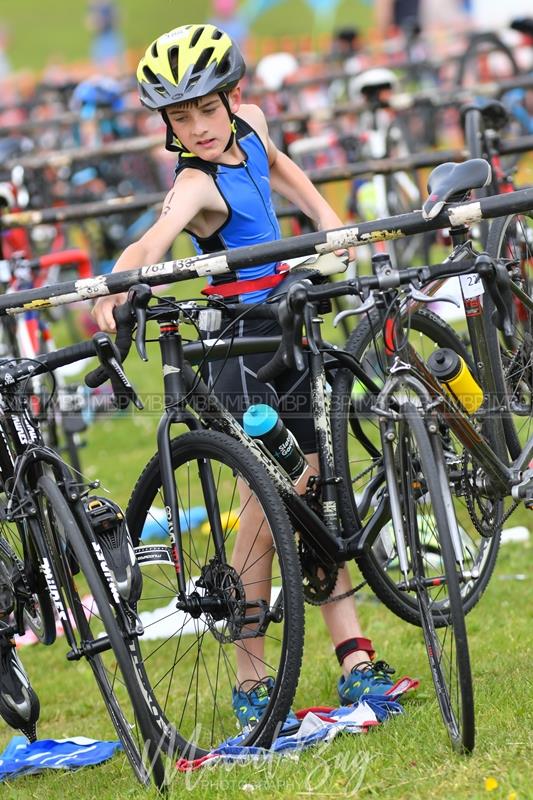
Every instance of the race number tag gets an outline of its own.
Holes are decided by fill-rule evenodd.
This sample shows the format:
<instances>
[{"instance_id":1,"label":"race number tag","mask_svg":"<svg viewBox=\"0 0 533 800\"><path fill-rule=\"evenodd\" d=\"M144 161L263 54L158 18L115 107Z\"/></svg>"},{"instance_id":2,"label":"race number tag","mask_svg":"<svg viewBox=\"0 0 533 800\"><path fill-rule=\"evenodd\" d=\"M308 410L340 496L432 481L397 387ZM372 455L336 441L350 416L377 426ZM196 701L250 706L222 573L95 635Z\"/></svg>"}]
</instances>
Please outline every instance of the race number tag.
<instances>
[{"instance_id":1,"label":"race number tag","mask_svg":"<svg viewBox=\"0 0 533 800\"><path fill-rule=\"evenodd\" d=\"M469 274L460 276L460 282L464 298L469 299L481 296L484 292L483 282L478 274Z\"/></svg>"}]
</instances>

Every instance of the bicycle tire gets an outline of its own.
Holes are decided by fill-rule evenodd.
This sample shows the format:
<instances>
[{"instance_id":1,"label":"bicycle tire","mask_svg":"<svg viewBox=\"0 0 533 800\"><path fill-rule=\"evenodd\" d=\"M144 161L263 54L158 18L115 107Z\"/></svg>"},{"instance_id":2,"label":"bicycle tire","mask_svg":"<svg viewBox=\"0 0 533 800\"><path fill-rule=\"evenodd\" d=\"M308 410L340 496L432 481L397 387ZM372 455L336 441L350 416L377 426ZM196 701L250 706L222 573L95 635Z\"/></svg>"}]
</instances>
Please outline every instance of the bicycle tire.
<instances>
[{"instance_id":1,"label":"bicycle tire","mask_svg":"<svg viewBox=\"0 0 533 800\"><path fill-rule=\"evenodd\" d=\"M514 331L512 344L506 343L492 320L494 305L486 292L484 298L487 344L494 371L499 404L503 409L503 423L507 447L512 460L518 457L522 447L533 432L533 314L523 304L514 302ZM525 215L513 215L506 217L496 218L491 225L487 242L487 253L494 258L505 258L517 262L511 277L529 297L533 297L533 277L531 270L533 255L533 219Z\"/></svg>"},{"instance_id":2,"label":"bicycle tire","mask_svg":"<svg viewBox=\"0 0 533 800\"><path fill-rule=\"evenodd\" d=\"M281 500L263 467L241 443L222 433L210 430L189 432L171 442L172 462L180 507L183 511L181 542L185 574L191 596L198 588L211 596L217 592L215 575L220 574L220 598L229 608L217 623L207 613L194 623L189 614L176 611L176 577L173 563L162 564L150 558L150 549L137 557L143 569L143 593L136 608L145 624L145 636L138 640L139 658L145 666L149 682L158 692L159 707L171 732L167 748L196 759L235 733L235 720L230 704L233 688L237 681L234 663L236 659L235 642L246 665L257 679L270 675L274 681L268 705L257 723L245 733L243 744L269 745L279 726L289 711L299 676L303 644L304 622L302 577L291 526ZM263 583L248 572L264 560L274 559L272 583L278 593L277 609L282 607L282 618L268 624L264 638L265 655L249 655L251 646L240 634L254 634L253 625L243 625L248 611L232 611L232 598L255 599L250 593L255 582L259 590ZM155 521L154 506L162 505L160 516L164 517L159 457L155 455L144 469L133 490L126 514L134 546L141 542L145 524L160 524L159 542L169 542L166 526ZM245 481L269 525L258 556L241 551L242 569L234 568L230 555L235 555L236 525L239 519L237 481L239 477ZM205 534L196 529L187 510L200 503L221 521L224 544L223 555L213 547L212 519ZM192 479L202 461L208 464L218 490L214 502ZM272 590L266 588L260 598L270 614L277 608ZM154 618L154 607L170 610L161 614L167 627L166 632L156 632L161 618ZM256 529L249 523L248 541L255 541L263 523ZM218 669L222 658L227 674ZM187 655L196 650L196 661ZM161 553L161 544L154 551Z\"/></svg>"},{"instance_id":3,"label":"bicycle tire","mask_svg":"<svg viewBox=\"0 0 533 800\"><path fill-rule=\"evenodd\" d=\"M42 644L49 645L56 640L56 625L53 605L43 576L36 566L34 530L38 523L34 520L10 522L4 519L0 523L0 558L7 570L13 588L13 581L19 585L26 596L24 599L23 618L25 628L29 628Z\"/></svg>"},{"instance_id":4,"label":"bicycle tire","mask_svg":"<svg viewBox=\"0 0 533 800\"><path fill-rule=\"evenodd\" d=\"M344 530L353 531L361 517L369 517L377 503L361 510L361 497L374 476L378 480L381 463L381 449L377 420L370 410L371 400L364 395L362 402L357 389L361 387L348 369L340 369L335 375L332 391L332 432L336 469L342 480L339 488L341 500L340 515ZM420 625L420 617L416 600L397 587L403 579L398 572L396 543L389 523L385 523L377 540L357 557L357 564L363 576L376 595L393 613L411 624ZM462 477L459 476L454 501L461 523L460 529L465 559L474 577L462 586L465 613L469 612L479 600L487 586L495 566L500 541L501 501L491 504L490 512L495 521L492 537L482 536L473 525L466 502L458 508ZM443 320L427 309L420 309L411 318L411 341L415 334L414 347L425 360L429 354L428 348L447 347L457 352L469 363L471 358L465 346L452 328ZM361 321L343 347L362 363L372 377L382 382L384 375L372 359L373 336L379 336L380 326L376 317ZM449 442L449 460L454 457L458 465L463 456L462 450L457 453L457 444L453 438ZM439 555L428 551L428 557ZM376 485L376 493L383 487Z\"/></svg>"},{"instance_id":5,"label":"bicycle tire","mask_svg":"<svg viewBox=\"0 0 533 800\"><path fill-rule=\"evenodd\" d=\"M62 593L69 598L70 609L79 635L78 648L89 663L112 722L136 777L143 785L149 785L152 780L158 788L162 788L166 779L159 744L160 735L152 717L149 689L139 675L131 646L115 612L110 586L96 562L73 514L61 491L49 476L41 476L36 483L42 520L46 520L48 542L53 541L60 547L67 545L73 554L87 583L92 599L80 599L65 558L60 560L65 581ZM107 652L90 651L88 647L97 645L99 634L106 632L109 645ZM93 633L93 628L102 624L104 629ZM145 753L148 761L145 765Z\"/></svg>"},{"instance_id":6,"label":"bicycle tire","mask_svg":"<svg viewBox=\"0 0 533 800\"><path fill-rule=\"evenodd\" d=\"M446 509L452 508L450 499L443 498L449 488L441 480L441 475L447 474L439 434L430 436L419 408L408 401L401 403L398 412L397 436L394 442L384 440L384 460L389 460L388 475L395 474L399 490L398 494L402 527L405 531L412 577L407 583L406 590L414 593L417 600L430 668L442 717L455 750L464 753L472 752L475 742L475 724L473 688L464 611L450 529L450 519ZM420 506L425 503L426 494L430 499L431 513L435 521L434 536L438 538L444 575L436 577L424 554L426 532L420 524L421 513ZM442 600L438 595L446 594L446 613L441 616L441 625L437 626L436 617L441 614ZM435 592L435 579L441 583ZM393 491L389 481L389 492Z\"/></svg>"},{"instance_id":7,"label":"bicycle tire","mask_svg":"<svg viewBox=\"0 0 533 800\"><path fill-rule=\"evenodd\" d=\"M391 173L384 176L387 200L387 216L393 216L408 213L422 207L422 197L420 177L415 168ZM407 265L423 264L428 263L430 248L436 236L432 233L424 233L389 241L389 245L395 267L401 267ZM389 159L409 157L417 147L411 145L412 139L405 120L398 116L388 127L385 137L385 157Z\"/></svg>"},{"instance_id":8,"label":"bicycle tire","mask_svg":"<svg viewBox=\"0 0 533 800\"><path fill-rule=\"evenodd\" d=\"M459 87L468 88L473 85L489 82L497 82L503 78L508 78L518 75L519 69L512 50L494 33L488 32L474 35L469 42L467 48L457 62L457 73L455 85Z\"/></svg>"}]
</instances>

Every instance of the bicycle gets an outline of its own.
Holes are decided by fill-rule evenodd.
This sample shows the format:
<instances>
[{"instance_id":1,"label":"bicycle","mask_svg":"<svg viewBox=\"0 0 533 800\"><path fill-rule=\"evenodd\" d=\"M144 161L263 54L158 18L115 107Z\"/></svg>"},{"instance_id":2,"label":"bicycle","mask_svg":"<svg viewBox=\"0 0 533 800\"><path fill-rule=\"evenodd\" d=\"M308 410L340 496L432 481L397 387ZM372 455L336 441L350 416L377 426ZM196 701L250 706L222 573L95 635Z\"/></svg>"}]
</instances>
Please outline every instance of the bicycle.
<instances>
[{"instance_id":1,"label":"bicycle","mask_svg":"<svg viewBox=\"0 0 533 800\"><path fill-rule=\"evenodd\" d=\"M379 68L365 71L350 80L350 92L353 97L361 96L368 108L359 115L360 145L359 159L377 159L409 156L412 138L407 123L393 108L392 94L399 80L391 70ZM376 175L369 181L353 181L349 208L365 220L401 214L421 205L420 179L415 170L393 172L388 175ZM427 236L422 235L392 241L387 245L394 265L416 261L427 258L429 243ZM384 244L374 245L374 251L385 252Z\"/></svg>"},{"instance_id":2,"label":"bicycle","mask_svg":"<svg viewBox=\"0 0 533 800\"><path fill-rule=\"evenodd\" d=\"M470 86L499 80L517 75L519 70L513 51L500 37L496 32L489 31L469 34L465 50L457 60L456 65L455 85L466 88Z\"/></svg>"},{"instance_id":3,"label":"bicycle","mask_svg":"<svg viewBox=\"0 0 533 800\"><path fill-rule=\"evenodd\" d=\"M288 516L272 483L273 465L260 455L260 450L251 440L234 436L237 424L183 362L174 306L165 302L159 316L165 407L158 434L158 454L147 464L135 487L127 515L137 559L143 570L143 593L136 606L145 634L136 641L138 657L159 700L162 747L169 753L197 759L235 735L235 719L230 703L236 683L239 658L256 681L270 679L269 697L259 721L239 737L243 744L269 744L289 712L299 675L303 645L303 615L302 576ZM162 530L162 521L147 510L156 504L163 513L168 536L157 544L139 544L146 517ZM116 344L124 354L131 343L131 327L119 325ZM203 533L195 529L191 510L199 505L205 509L207 530ZM149 297L141 288L136 296L141 324L152 312L146 309ZM171 426L183 422L189 431L171 440ZM252 496L261 511L257 523L250 511ZM247 540L238 537L239 525L246 528ZM92 387L99 382L99 375L85 379ZM129 309L123 308L117 316L120 322Z\"/></svg>"},{"instance_id":4,"label":"bicycle","mask_svg":"<svg viewBox=\"0 0 533 800\"><path fill-rule=\"evenodd\" d=\"M50 376L42 375L33 381L34 394L32 400L35 412L41 415L41 429L49 445L58 451L67 453L70 463L77 474L81 475L80 449L83 445L79 436L87 427L83 415L88 403L86 394L78 391L78 385L67 384L62 370L54 374L52 390L50 386ZM6 294L23 289L43 286L56 281L61 269L74 266L81 280L92 277L91 264L86 254L78 250L67 250L41 256L33 259L14 256L0 260L0 286ZM56 347L49 319L31 310L18 319L0 319L0 351L3 357L16 357L32 358L39 354L55 351ZM58 402L55 406L51 404L50 392L58 387Z\"/></svg>"},{"instance_id":5,"label":"bicycle","mask_svg":"<svg viewBox=\"0 0 533 800\"><path fill-rule=\"evenodd\" d=\"M467 189L481 185L487 178L486 169L479 175L479 164L475 162L472 168L466 165L436 204L430 217L423 220L420 212L333 231L305 235L288 242L280 241L250 248L238 248L233 251L143 267L129 272L104 276L98 279L81 283L73 282L51 287L42 292L30 290L7 302L0 299L0 312L16 313L19 308L46 303L54 305L111 292L125 291L140 280L153 285L197 277L216 271L221 272L270 259L304 255L314 249L325 252L358 243L401 236L451 225L461 227L465 222L474 223L482 219L513 212L519 213L533 206L533 191L524 190L505 196L487 198L473 204L465 203L451 204L449 208L441 210L448 199L462 195ZM290 508L300 530L304 529L315 552L321 561L321 565L333 569L337 558L343 559L357 555L359 545L364 536L353 538L349 545L342 543L342 551L321 520L293 490L292 484L281 476L279 470L256 444L245 437L246 446L258 456L271 476L276 479L286 501L290 498ZM504 483L506 492L512 484L513 490L520 495L527 491L527 481L519 489L526 460L517 461L512 470L502 467L499 460L481 444L479 432L472 428L470 421L462 414L457 435L466 439L465 446L472 448L477 461L485 467L485 460L494 475L501 470L496 486L500 492ZM213 398L207 395L198 413L211 414L223 430L242 440L242 430ZM460 747L467 748L472 745L473 726L469 724L466 731L460 729L457 741L457 719L462 716L459 712L454 716L452 736ZM428 624L439 622L446 628L450 619L450 608L458 605L445 599L435 610L435 619L430 615ZM445 264L443 275L472 272L474 259L464 255L457 263ZM373 513L374 529L367 523L367 542L373 536L375 542L388 516L381 503L381 516ZM357 373L358 379L377 395L380 389L361 369ZM183 374L189 386L196 387L192 399L199 395L192 368L186 368ZM170 514L172 536L181 529L175 503L174 513ZM461 550L461 545L456 536L454 540L454 551L458 564L464 561ZM476 576L467 574L466 569L461 577L461 585L469 585ZM442 507L438 498L434 503L440 520ZM404 593L403 587L396 587L396 596L401 598ZM444 392L433 379L432 390ZM161 551L168 564L172 557L165 551ZM428 270L424 275L429 280L432 272ZM370 490L365 499L370 500L373 494ZM154 492L161 481L156 478ZM183 375L169 370L168 375ZM451 500L448 508L454 508ZM389 580L384 572L384 581ZM336 290L333 285L328 291ZM353 550L347 554L347 547ZM343 286L336 291L342 292Z\"/></svg>"},{"instance_id":6,"label":"bicycle","mask_svg":"<svg viewBox=\"0 0 533 800\"><path fill-rule=\"evenodd\" d=\"M503 361L503 372L498 370L495 377L498 385L498 397L512 413L507 414L504 419L505 436L511 458L516 458L531 429L525 420L531 417L533 390L533 372L531 352L533 345L533 328L530 312L520 299L506 294L512 308L509 324L516 320L511 337L499 335L497 327L489 323L486 332L487 343L492 361ZM510 174L512 165L502 161L500 156L501 130L508 123L509 115L503 105L497 101L479 101L464 108L465 135L469 149L473 156L485 158L491 166L492 178L488 187L477 189L477 196L483 197L490 193L508 193L515 189L515 184ZM529 213L501 217L494 220L489 229L487 222L481 224L481 238L489 255L496 259L506 259L506 266L514 283L530 297L532 293L531 282L531 266L533 239L533 224ZM491 320L497 312L489 295L485 305L487 320ZM506 282L503 273L499 283Z\"/></svg>"},{"instance_id":7,"label":"bicycle","mask_svg":"<svg viewBox=\"0 0 533 800\"><path fill-rule=\"evenodd\" d=\"M91 508L96 498L88 493L99 484L81 485L58 454L44 443L29 401L30 383L35 376L96 354L111 379L119 405L138 401L120 366L110 339L104 334L98 334L90 341L30 359L3 359L0 366L0 460L1 478L0 501L0 558L3 580L9 582L13 603L12 612L2 621L2 637L8 640L30 628L42 644L50 645L56 640L56 616L63 629L69 648L65 658L73 663L84 661L90 666L113 725L136 777L141 783L162 788L166 780L159 744L159 734L154 725L154 702L142 668L135 659L134 642L142 630L133 606L120 592L107 564L102 543L92 521ZM105 730L100 719L94 732L100 739ZM83 686L92 704L98 702L89 687ZM36 732L25 731L32 739Z\"/></svg>"},{"instance_id":8,"label":"bicycle","mask_svg":"<svg viewBox=\"0 0 533 800\"><path fill-rule=\"evenodd\" d=\"M183 356L192 346L182 344L177 324L181 316L194 318L203 312L191 304L177 304L165 298L153 308L148 306L151 294L146 286L137 286L130 294L138 325L137 344L144 358L145 320L157 320L161 330L159 339L163 361L167 412L162 421L158 438L159 452L148 464L137 482L128 505L127 514L134 543L141 542L145 525L158 528L161 540L168 534L157 505L172 506L172 486L177 494L182 514L169 515L168 528L172 541L177 531L174 520L182 519L181 537L195 539L186 513L195 498L181 487L189 487L189 475L198 450L190 432L168 444L169 415L175 416L178 403L188 403L198 414L198 421L181 414L182 421L193 428L200 425L212 431L221 429L254 450L268 470L282 496L291 520L300 533L298 545L306 599L316 604L326 601L334 588L339 562L361 555L363 547L374 541L388 516L388 501L384 496L372 521L364 528L355 516L342 530L337 515L346 520L339 501L340 477L327 422L329 418L322 353L310 353L313 390L313 410L321 460L320 477L310 478L303 500L296 492L291 482L273 459L248 437L195 375ZM453 626L460 650L459 667L461 690L461 709L454 708L451 694L440 657L433 660L432 667L440 697L444 697L443 714L455 748L469 750L473 747L473 711L463 608L454 571L446 582L446 598L441 590L432 596L426 591L430 578L425 579L422 625L429 638L428 651L441 654L443 647L439 640L439 627L448 631ZM136 547L137 556L144 566L145 586L155 581L161 594L164 587L166 600L155 621L150 610L147 619L158 625L162 613L167 624L164 633L156 634L155 650L160 656L166 645L168 661L154 668L152 653L140 643L151 683L159 684L162 676L173 676L178 666L169 649L175 649L173 639L189 619L170 620L176 589L169 576L163 578L163 570L147 575L146 566L154 567L149 555L156 549L160 566L164 563L160 553L169 550L161 545ZM439 482L431 472L426 484L431 500L425 504L413 499L419 508L417 519L424 517L437 538L449 536L447 519L441 504ZM424 431L409 416L418 414L415 407L407 406L401 422L409 432L412 428L421 449L435 449L435 460L440 456L435 443L424 437ZM266 341L243 338L230 345L223 343L219 351L249 352L264 351ZM191 566L199 569L199 557L192 558L189 545L184 559L179 561L179 574L185 573L192 586L198 586L198 580L191 575ZM132 329L131 310L126 307L119 313L127 318L117 337L128 350ZM235 312L271 317L276 315L274 309L247 309L237 306ZM313 306L307 317L307 336L320 348L316 327L308 322L316 311ZM169 369L184 380L180 394L170 391ZM324 297L346 293L346 285L320 289ZM410 524L409 547L420 549L418 531ZM165 688L168 705L175 702L180 691L169 684ZM421 556L417 570L429 576L429 561ZM451 570L451 552L445 541L445 570ZM302 318L303 308L290 307L296 318ZM283 342L302 339L290 331ZM168 554L165 564L170 575L174 568ZM380 396L385 398L392 389L387 383ZM328 354L345 360L329 346ZM397 482L398 477L390 474L387 481ZM188 686L196 679L194 667ZM398 495L391 503L400 507ZM269 346L279 343L274 336ZM384 484L383 470L378 483ZM374 481L374 492L380 487ZM192 603L186 609L191 615Z\"/></svg>"}]
</instances>

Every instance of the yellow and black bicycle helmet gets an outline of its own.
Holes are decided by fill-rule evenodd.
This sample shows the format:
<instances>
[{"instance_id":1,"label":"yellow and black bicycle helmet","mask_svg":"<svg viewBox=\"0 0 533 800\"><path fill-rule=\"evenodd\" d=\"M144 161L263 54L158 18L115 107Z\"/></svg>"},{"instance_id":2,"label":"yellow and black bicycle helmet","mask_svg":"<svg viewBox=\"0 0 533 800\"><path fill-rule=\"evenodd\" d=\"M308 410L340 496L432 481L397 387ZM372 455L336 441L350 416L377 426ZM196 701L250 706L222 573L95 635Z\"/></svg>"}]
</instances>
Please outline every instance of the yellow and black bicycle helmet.
<instances>
[{"instance_id":1,"label":"yellow and black bicycle helmet","mask_svg":"<svg viewBox=\"0 0 533 800\"><path fill-rule=\"evenodd\" d=\"M179 27L158 37L147 49L137 68L137 78L141 102L148 108L161 111L172 104L190 101L212 93L226 93L234 88L245 72L245 62L238 47L224 31L210 24L192 24Z\"/></svg>"}]
</instances>

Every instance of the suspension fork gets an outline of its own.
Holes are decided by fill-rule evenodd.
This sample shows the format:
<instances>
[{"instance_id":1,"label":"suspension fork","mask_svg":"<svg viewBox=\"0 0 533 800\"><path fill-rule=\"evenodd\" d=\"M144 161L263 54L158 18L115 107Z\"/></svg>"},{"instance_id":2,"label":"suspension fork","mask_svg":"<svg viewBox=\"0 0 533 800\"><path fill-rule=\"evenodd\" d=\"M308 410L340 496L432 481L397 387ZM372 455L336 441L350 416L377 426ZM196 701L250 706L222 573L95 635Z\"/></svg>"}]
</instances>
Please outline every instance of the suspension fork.
<instances>
[{"instance_id":1,"label":"suspension fork","mask_svg":"<svg viewBox=\"0 0 533 800\"><path fill-rule=\"evenodd\" d=\"M175 567L179 592L184 596L187 594L187 584L185 576L181 526L179 517L178 492L176 485L172 460L170 429L173 423L184 422L191 428L198 429L198 425L194 424L180 409L167 409L158 426L157 439L157 444L164 501L173 561ZM209 460L193 456L192 457L198 465L198 471L215 548L221 559L225 561L224 539L216 487Z\"/></svg>"},{"instance_id":2,"label":"suspension fork","mask_svg":"<svg viewBox=\"0 0 533 800\"><path fill-rule=\"evenodd\" d=\"M393 528L396 534L396 545L400 570L407 584L409 579L409 562L406 544L403 508L405 504L402 500L395 470L395 456L393 448L397 435L394 424L399 418L398 411L391 409L392 394L400 382L398 378L389 377L380 393L374 410L378 414L383 456L383 461L386 483L389 499L389 507Z\"/></svg>"}]
</instances>

